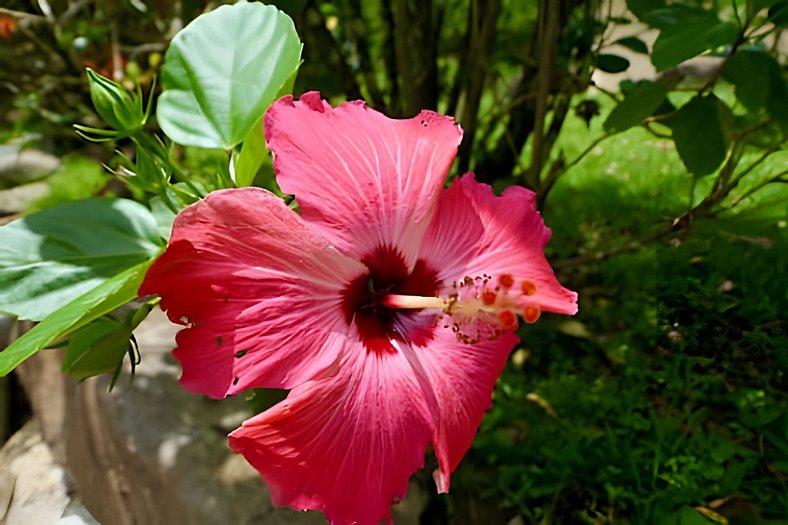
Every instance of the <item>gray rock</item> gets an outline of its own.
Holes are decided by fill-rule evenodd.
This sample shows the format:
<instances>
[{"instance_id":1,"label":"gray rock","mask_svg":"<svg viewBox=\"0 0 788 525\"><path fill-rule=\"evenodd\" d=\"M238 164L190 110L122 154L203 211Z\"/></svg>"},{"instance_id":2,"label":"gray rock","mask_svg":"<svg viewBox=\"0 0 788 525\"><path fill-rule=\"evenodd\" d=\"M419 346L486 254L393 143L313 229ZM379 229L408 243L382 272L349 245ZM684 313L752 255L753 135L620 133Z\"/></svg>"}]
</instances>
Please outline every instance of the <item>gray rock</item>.
<instances>
[{"instance_id":1,"label":"gray rock","mask_svg":"<svg viewBox=\"0 0 788 525\"><path fill-rule=\"evenodd\" d=\"M0 145L0 189L13 187L42 179L53 172L59 167L60 163L57 157L40 151L29 149L22 150L19 144Z\"/></svg>"},{"instance_id":2,"label":"gray rock","mask_svg":"<svg viewBox=\"0 0 788 525\"><path fill-rule=\"evenodd\" d=\"M32 203L48 194L50 190L46 182L34 182L4 190L0 190L0 214L4 215L24 212Z\"/></svg>"},{"instance_id":3,"label":"gray rock","mask_svg":"<svg viewBox=\"0 0 788 525\"><path fill-rule=\"evenodd\" d=\"M64 525L94 525L98 524L74 494L73 485L65 469L55 462L52 452L44 440L39 425L35 422L30 422L14 435L0 450L0 523L7 525L47 525L51 524Z\"/></svg>"}]
</instances>

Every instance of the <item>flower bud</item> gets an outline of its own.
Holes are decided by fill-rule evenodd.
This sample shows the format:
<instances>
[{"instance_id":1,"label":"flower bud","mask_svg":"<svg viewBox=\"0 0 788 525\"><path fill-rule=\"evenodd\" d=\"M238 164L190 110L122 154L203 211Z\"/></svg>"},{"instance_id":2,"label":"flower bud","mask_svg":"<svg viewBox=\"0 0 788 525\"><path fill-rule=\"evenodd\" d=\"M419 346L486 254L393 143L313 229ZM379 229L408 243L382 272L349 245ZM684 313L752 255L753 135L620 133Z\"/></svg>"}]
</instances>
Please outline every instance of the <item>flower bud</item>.
<instances>
[{"instance_id":1,"label":"flower bud","mask_svg":"<svg viewBox=\"0 0 788 525\"><path fill-rule=\"evenodd\" d=\"M144 125L146 117L140 96L133 97L123 86L96 73L88 67L87 72L89 81L91 98L96 111L107 124L122 134L128 134L140 128Z\"/></svg>"}]
</instances>

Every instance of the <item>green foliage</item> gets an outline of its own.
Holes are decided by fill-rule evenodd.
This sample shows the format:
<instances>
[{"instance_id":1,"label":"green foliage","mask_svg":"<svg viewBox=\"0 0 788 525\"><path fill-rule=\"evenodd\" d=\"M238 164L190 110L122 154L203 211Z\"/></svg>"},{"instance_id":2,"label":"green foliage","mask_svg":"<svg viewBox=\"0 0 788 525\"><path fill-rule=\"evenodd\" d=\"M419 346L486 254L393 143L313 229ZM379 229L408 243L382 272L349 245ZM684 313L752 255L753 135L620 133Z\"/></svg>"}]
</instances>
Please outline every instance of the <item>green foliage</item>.
<instances>
[{"instance_id":1,"label":"green foliage","mask_svg":"<svg viewBox=\"0 0 788 525\"><path fill-rule=\"evenodd\" d=\"M65 202L74 201L88 198L95 195L106 186L108 179L106 172L94 159L81 155L71 155L62 159L62 165L51 175L47 177L46 182L49 190L47 194L33 202L28 208L28 213L56 206Z\"/></svg>"},{"instance_id":2,"label":"green foliage","mask_svg":"<svg viewBox=\"0 0 788 525\"><path fill-rule=\"evenodd\" d=\"M616 55L608 54L601 54L597 56L596 68L609 73L619 73L625 71L630 66L630 62L625 58Z\"/></svg>"},{"instance_id":3,"label":"green foliage","mask_svg":"<svg viewBox=\"0 0 788 525\"><path fill-rule=\"evenodd\" d=\"M95 288L118 273L156 256L162 248L162 242L152 215L144 206L130 200L94 198L82 201L70 202L29 215L0 228L0 309L23 319L40 321L73 299Z\"/></svg>"},{"instance_id":4,"label":"green foliage","mask_svg":"<svg viewBox=\"0 0 788 525\"><path fill-rule=\"evenodd\" d=\"M644 80L638 83L622 102L615 107L606 120L604 126L606 131L613 133L623 131L641 123L645 119L653 114L664 102L670 88L665 82Z\"/></svg>"},{"instance_id":5,"label":"green foliage","mask_svg":"<svg viewBox=\"0 0 788 525\"><path fill-rule=\"evenodd\" d=\"M668 7L648 12L642 17L643 21L660 30L659 35L654 43L651 59L658 71L666 70L702 53L723 46L733 44L740 32L739 26L731 22L721 22L714 11L690 7L680 4L675 4Z\"/></svg>"},{"instance_id":6,"label":"green foliage","mask_svg":"<svg viewBox=\"0 0 788 525\"><path fill-rule=\"evenodd\" d=\"M89 72L89 94L110 131L88 114L83 129L96 141L120 141L115 159L98 154L114 171L113 192L129 191L136 200L61 203L95 194L105 177L74 159L48 180L52 193L36 204L49 219L37 226L38 213L0 229L0 308L42 322L0 354L0 376L43 347L66 344L65 370L78 377L117 372L124 354L137 361L132 332L153 304L128 306L179 211L214 189L257 184L276 191L270 156L265 150L261 116L273 97L291 90L298 69L297 93L317 88L333 102L361 97L392 116L409 116L426 107L454 115L465 131L456 172L472 169L499 191L515 183L533 188L554 235L548 251L563 283L580 291L580 313L571 320L545 315L539 324L523 329L523 342L500 380L493 405L472 448L453 478L451 496L434 496L423 522L498 523L520 518L529 523L710 523L715 514L735 523L768 523L788 516L788 422L786 418L788 311L785 154L788 84L779 42L788 17L788 1L772 0L722 2L627 0L630 13L612 17L603 2L400 2L317 1L277 2L295 21L305 44L305 64L299 69L300 42L287 16L258 2L219 8L190 24L173 40L162 71L164 92L158 101L158 118L167 138L146 122L160 56L129 56L126 82ZM97 12L94 18L58 17L54 46L83 72L70 47L79 35L112 51L138 49L104 22L128 13L128 4L81 2ZM3 137L70 124L83 110L49 111L43 89L24 88L10 98L21 117ZM651 80L623 80L618 89L590 90L592 73L630 73L640 54L661 71ZM198 7L191 3L152 8L146 39L173 20L187 20ZM633 16L659 32L651 52L640 34L618 32ZM282 391L256 390L249 395L249 405L259 411L281 399ZM716 66L706 71L684 62L702 55L716 57ZM12 42L0 55L24 48ZM151 93L143 112L142 90ZM148 26L128 17L133 28Z\"/></svg>"},{"instance_id":7,"label":"green foliage","mask_svg":"<svg viewBox=\"0 0 788 525\"><path fill-rule=\"evenodd\" d=\"M648 54L648 48L644 41L639 38L635 37L625 37L620 39L615 42L616 44L621 45L629 49L638 53L644 54Z\"/></svg>"},{"instance_id":8,"label":"green foliage","mask_svg":"<svg viewBox=\"0 0 788 525\"><path fill-rule=\"evenodd\" d=\"M456 474L449 513L455 523L463 523L463 498L475 497L475 509L503 509L501 522L519 513L529 523L674 523L706 522L696 507L730 517L730 523L760 523L784 517L788 502L784 488L788 390L788 325L781 314L788 308L788 276L778 270L788 263L788 239L773 216L755 220L751 212L716 222L702 220L691 240L649 248L581 269L581 311L575 319L546 318L523 333L523 348L516 351L496 390L494 401L468 456ZM574 174L584 200L547 218L564 235L569 235L569 222L580 225L574 242L588 244L581 234L598 218L607 217L608 224L596 233L615 231L652 214L654 210L634 207L653 200L653 188L676 180L651 178L658 156L633 172L611 174L616 179L629 181L633 207L622 209L608 194L611 187L598 185L595 167ZM615 162L627 154L615 144L595 162ZM564 187L555 189L561 202L572 202ZM674 194L659 198L664 209L670 209ZM571 244L572 239L558 238L562 245Z\"/></svg>"},{"instance_id":9,"label":"green foliage","mask_svg":"<svg viewBox=\"0 0 788 525\"><path fill-rule=\"evenodd\" d=\"M225 150L247 141L238 158L238 175L243 185L251 184L266 159L261 124L262 113L276 96L291 89L299 63L301 45L290 18L271 6L244 3L218 9L196 20L175 37L166 56L163 71L165 91L158 102L158 120L170 137L183 145L222 149L208 150L186 149L177 161L173 153L174 146L143 129L151 111L155 81L151 85L146 108L140 87L133 97L124 86L88 68L87 73L92 103L110 130L75 124L80 136L97 143L129 138L135 146L133 157L119 150L114 173L138 199L148 202L151 209L129 200L94 199L66 202L96 193L94 171L76 174L67 169L50 178L51 194L35 205L45 209L0 228L0 310L24 319L42 322L0 354L0 371L5 375L26 357L76 330L67 344L64 369L80 378L118 370L120 358L130 352L130 334L151 308L143 307L122 322L101 317L135 298L144 270L160 252L176 213L210 191L234 186ZM227 33L226 27L242 28L241 32ZM78 184L72 184L68 177L78 178ZM233 60L225 60L229 51Z\"/></svg>"},{"instance_id":10,"label":"green foliage","mask_svg":"<svg viewBox=\"0 0 788 525\"><path fill-rule=\"evenodd\" d=\"M177 143L192 146L229 149L242 142L256 122L287 80L293 75L299 63L301 45L291 19L273 7L254 3L240 3L233 6L222 6L209 14L201 16L177 34L171 43L165 58L163 73L164 91L159 99L157 117L164 132Z\"/></svg>"},{"instance_id":11,"label":"green foliage","mask_svg":"<svg viewBox=\"0 0 788 525\"><path fill-rule=\"evenodd\" d=\"M85 378L104 373L111 373L128 350L124 346L128 344L131 335L119 321L105 317L101 317L76 331L69 340L66 349L63 366L65 372L79 378Z\"/></svg>"},{"instance_id":12,"label":"green foliage","mask_svg":"<svg viewBox=\"0 0 788 525\"><path fill-rule=\"evenodd\" d=\"M147 119L147 112L144 111L141 94L138 93L137 97L132 98L126 89L119 84L96 73L91 69L87 67L87 74L89 82L92 102L97 112L107 124L115 130L123 134L128 134L141 128Z\"/></svg>"},{"instance_id":13,"label":"green foliage","mask_svg":"<svg viewBox=\"0 0 788 525\"><path fill-rule=\"evenodd\" d=\"M257 122L251 127L243 141L243 145L239 154L233 158L233 164L235 171L235 184L240 187L252 185L258 173L266 162L270 163L270 158L262 152L266 152L263 125L263 116L261 115ZM297 70L282 86L276 98L292 92ZM273 190L276 184L272 179L267 187Z\"/></svg>"},{"instance_id":14,"label":"green foliage","mask_svg":"<svg viewBox=\"0 0 788 525\"><path fill-rule=\"evenodd\" d=\"M59 339L137 298L138 289L151 262L146 261L116 274L102 283L64 305L46 317L34 327L12 343L0 353L0 377L6 375L22 362L40 350L47 347Z\"/></svg>"},{"instance_id":15,"label":"green foliage","mask_svg":"<svg viewBox=\"0 0 788 525\"><path fill-rule=\"evenodd\" d=\"M722 71L724 77L735 86L737 99L750 111L756 113L763 108L781 120L788 121L788 111L785 107L785 102L788 97L788 91L782 70L774 57L760 50L743 50L728 58Z\"/></svg>"},{"instance_id":16,"label":"green foliage","mask_svg":"<svg viewBox=\"0 0 788 525\"><path fill-rule=\"evenodd\" d=\"M132 369L139 363L136 354L136 344L133 337L132 332L145 318L158 300L129 311L123 320L119 321L110 317L100 317L76 331L69 340L64 354L63 367L65 372L80 379L102 374L112 373L117 377L124 355L128 354L131 358Z\"/></svg>"},{"instance_id":17,"label":"green foliage","mask_svg":"<svg viewBox=\"0 0 788 525\"><path fill-rule=\"evenodd\" d=\"M676 148L682 160L690 173L699 176L707 175L715 171L721 164L725 158L728 144L724 122L721 113L725 106L718 98L713 95L707 96L696 96L669 118L668 123L672 130Z\"/></svg>"}]
</instances>

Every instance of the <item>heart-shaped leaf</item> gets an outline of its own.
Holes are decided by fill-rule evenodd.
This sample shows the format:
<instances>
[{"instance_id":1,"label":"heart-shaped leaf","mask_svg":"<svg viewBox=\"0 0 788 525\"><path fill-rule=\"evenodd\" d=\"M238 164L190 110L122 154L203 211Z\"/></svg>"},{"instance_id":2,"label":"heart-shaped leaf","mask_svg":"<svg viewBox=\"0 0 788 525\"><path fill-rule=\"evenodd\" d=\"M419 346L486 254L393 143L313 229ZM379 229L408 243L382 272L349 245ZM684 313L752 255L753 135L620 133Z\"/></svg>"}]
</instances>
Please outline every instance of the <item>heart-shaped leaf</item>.
<instances>
[{"instance_id":1,"label":"heart-shaped leaf","mask_svg":"<svg viewBox=\"0 0 788 525\"><path fill-rule=\"evenodd\" d=\"M174 142L189 146L230 149L243 141L249 131L273 100L280 88L293 74L299 65L301 44L292 21L288 16L274 7L256 3L240 3L230 6L226 5L197 18L174 37L166 54L163 70L163 92L158 101L157 118L162 129Z\"/></svg>"}]
</instances>

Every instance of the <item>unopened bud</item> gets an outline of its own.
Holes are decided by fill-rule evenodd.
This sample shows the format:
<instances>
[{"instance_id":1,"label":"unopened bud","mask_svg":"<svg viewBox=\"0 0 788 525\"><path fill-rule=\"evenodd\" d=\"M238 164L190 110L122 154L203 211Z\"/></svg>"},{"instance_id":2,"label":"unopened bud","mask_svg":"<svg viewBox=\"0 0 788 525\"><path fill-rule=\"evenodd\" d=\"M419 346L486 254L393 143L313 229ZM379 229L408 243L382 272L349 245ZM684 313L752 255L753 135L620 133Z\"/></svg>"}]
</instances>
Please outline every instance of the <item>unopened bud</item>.
<instances>
[{"instance_id":1,"label":"unopened bud","mask_svg":"<svg viewBox=\"0 0 788 525\"><path fill-rule=\"evenodd\" d=\"M120 133L126 135L136 131L144 125L146 116L143 110L141 96L134 97L121 85L96 73L88 67L87 72L89 81L91 98L97 112L106 123Z\"/></svg>"}]
</instances>

